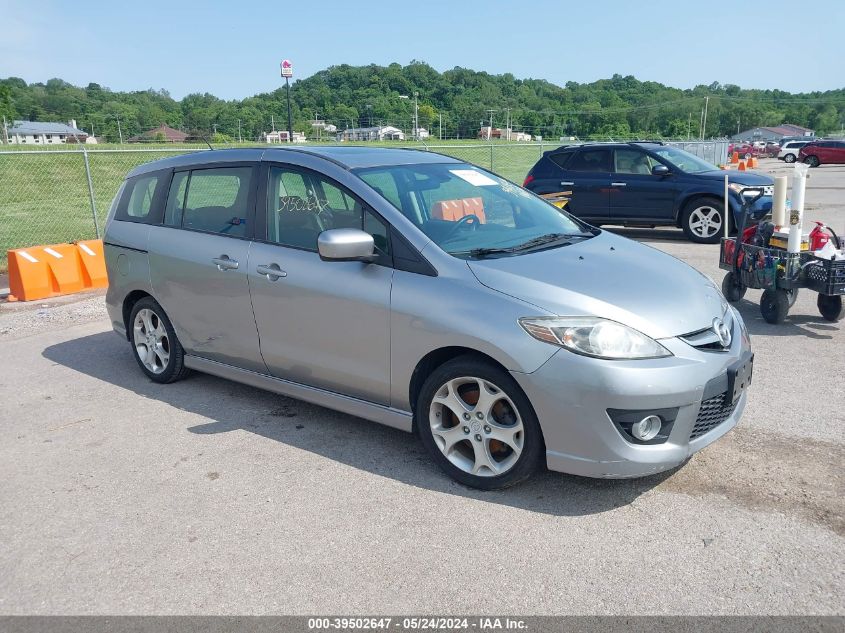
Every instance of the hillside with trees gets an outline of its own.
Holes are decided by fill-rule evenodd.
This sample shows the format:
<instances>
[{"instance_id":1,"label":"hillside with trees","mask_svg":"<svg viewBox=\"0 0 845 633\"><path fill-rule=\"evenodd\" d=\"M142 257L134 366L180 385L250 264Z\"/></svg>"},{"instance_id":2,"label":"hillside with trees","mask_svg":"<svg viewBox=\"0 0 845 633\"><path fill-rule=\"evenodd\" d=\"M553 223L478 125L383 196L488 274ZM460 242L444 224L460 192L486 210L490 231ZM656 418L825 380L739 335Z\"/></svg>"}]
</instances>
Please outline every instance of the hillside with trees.
<instances>
[{"instance_id":1,"label":"hillside with trees","mask_svg":"<svg viewBox=\"0 0 845 633\"><path fill-rule=\"evenodd\" d=\"M623 75L584 84L569 81L562 87L541 79L518 79L510 74L495 75L458 67L441 73L422 61L405 65L333 66L291 84L294 128L312 135L314 118L343 128L387 123L408 131L412 126L414 91L418 93L420 125L438 134L441 113L444 138L475 138L481 124L488 125L492 111L494 127L503 127L509 116L514 129L549 138L562 136L595 137L699 137L701 113L708 96L706 137L728 136L740 129L788 122L815 129L818 135L839 133L845 121L845 88L819 92L794 94L778 90L754 90L716 83L683 90ZM59 79L30 84L15 77L0 80L0 115L8 119L75 121L82 129L110 142L118 141L118 120L124 139L162 124L219 140L256 140L261 132L286 128L287 113L284 88L238 100L225 101L210 94L190 94L177 101L164 89L117 93L94 82L79 88Z\"/></svg>"}]
</instances>

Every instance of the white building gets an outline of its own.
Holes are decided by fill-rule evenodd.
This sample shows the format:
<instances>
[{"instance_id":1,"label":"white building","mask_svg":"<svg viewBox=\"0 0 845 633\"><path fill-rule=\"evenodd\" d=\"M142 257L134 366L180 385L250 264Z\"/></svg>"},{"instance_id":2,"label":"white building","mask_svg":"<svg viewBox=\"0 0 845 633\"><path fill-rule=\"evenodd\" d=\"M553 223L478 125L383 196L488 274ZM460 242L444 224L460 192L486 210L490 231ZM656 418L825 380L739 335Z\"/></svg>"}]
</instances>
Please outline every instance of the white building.
<instances>
[{"instance_id":1,"label":"white building","mask_svg":"<svg viewBox=\"0 0 845 633\"><path fill-rule=\"evenodd\" d=\"M92 136L90 142L88 133L76 128L76 120L71 120L68 124L53 122L33 122L16 120L7 130L9 144L23 144L36 145L78 143L96 143L96 139Z\"/></svg>"},{"instance_id":2,"label":"white building","mask_svg":"<svg viewBox=\"0 0 845 633\"><path fill-rule=\"evenodd\" d=\"M273 131L271 132L266 132L261 134L261 140L268 144L287 143L289 140L288 131ZM305 143L307 139L304 133L293 131L293 143Z\"/></svg>"},{"instance_id":3,"label":"white building","mask_svg":"<svg viewBox=\"0 0 845 633\"><path fill-rule=\"evenodd\" d=\"M406 135L398 128L390 126L381 126L379 127L357 128L349 128L339 133L337 137L337 141L373 141L396 140L404 140Z\"/></svg>"}]
</instances>

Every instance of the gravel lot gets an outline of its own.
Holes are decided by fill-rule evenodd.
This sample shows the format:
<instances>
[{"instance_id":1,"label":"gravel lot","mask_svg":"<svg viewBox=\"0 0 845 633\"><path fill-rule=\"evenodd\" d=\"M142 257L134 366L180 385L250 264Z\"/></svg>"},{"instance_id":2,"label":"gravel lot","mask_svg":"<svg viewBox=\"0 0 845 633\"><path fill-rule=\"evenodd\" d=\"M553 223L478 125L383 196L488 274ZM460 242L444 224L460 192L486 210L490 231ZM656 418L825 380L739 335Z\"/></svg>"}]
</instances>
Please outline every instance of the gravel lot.
<instances>
[{"instance_id":1,"label":"gravel lot","mask_svg":"<svg viewBox=\"0 0 845 633\"><path fill-rule=\"evenodd\" d=\"M167 387L148 382L139 371L126 344L109 330L101 295L82 295L37 305L0 305L0 434L0 614L512 613L517 614L842 614L845 610L845 484L843 433L845 426L845 326L822 321L812 292L802 292L785 325L769 326L758 314L759 291L750 291L740 306L753 337L757 361L751 398L740 426L675 472L640 480L598 481L548 473L514 489L487 494L462 487L441 475L412 435L201 374ZM845 166L814 169L808 187L808 219L823 219L845 235ZM680 257L720 282L716 247L687 244L676 230L618 230ZM761 170L789 171L777 161L764 161Z\"/></svg>"}]
</instances>

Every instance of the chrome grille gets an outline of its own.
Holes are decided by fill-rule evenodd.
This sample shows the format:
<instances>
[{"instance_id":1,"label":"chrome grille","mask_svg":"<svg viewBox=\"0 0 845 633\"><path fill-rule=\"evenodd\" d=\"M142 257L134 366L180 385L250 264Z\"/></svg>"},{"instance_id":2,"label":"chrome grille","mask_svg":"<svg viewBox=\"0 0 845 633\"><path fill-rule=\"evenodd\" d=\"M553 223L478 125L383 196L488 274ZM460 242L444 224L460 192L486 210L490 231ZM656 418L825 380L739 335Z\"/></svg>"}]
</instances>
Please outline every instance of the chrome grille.
<instances>
[{"instance_id":1,"label":"chrome grille","mask_svg":"<svg viewBox=\"0 0 845 633\"><path fill-rule=\"evenodd\" d=\"M708 328L682 335L679 338L691 346L704 351L714 351L721 352L728 351L729 348L723 347L716 332L711 328ZM729 309L724 313L723 320L730 330L733 331L733 317L731 311Z\"/></svg>"},{"instance_id":2,"label":"chrome grille","mask_svg":"<svg viewBox=\"0 0 845 633\"><path fill-rule=\"evenodd\" d=\"M724 422L731 416L735 409L737 403L725 404L725 392L703 401L702 401L696 421L690 436L691 441L705 434L718 426Z\"/></svg>"}]
</instances>

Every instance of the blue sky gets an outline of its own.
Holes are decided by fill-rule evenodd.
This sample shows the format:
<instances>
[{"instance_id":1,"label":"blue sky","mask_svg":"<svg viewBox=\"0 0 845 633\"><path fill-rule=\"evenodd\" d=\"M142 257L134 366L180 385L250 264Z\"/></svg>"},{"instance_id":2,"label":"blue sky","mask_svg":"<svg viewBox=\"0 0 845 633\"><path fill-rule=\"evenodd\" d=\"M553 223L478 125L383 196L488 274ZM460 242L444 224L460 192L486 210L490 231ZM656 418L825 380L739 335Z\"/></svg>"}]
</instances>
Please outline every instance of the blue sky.
<instances>
[{"instance_id":1,"label":"blue sky","mask_svg":"<svg viewBox=\"0 0 845 633\"><path fill-rule=\"evenodd\" d=\"M83 86L93 81L116 90L167 89L176 99L192 92L208 92L229 100L267 91L280 85L278 61L290 57L300 78L331 65L426 61L440 71L459 66L496 73L510 72L520 78L542 78L561 85L567 81L588 82L618 73L683 88L715 81L759 88L779 88L795 92L845 87L845 0L794 1L599 1L477 2L473 0L367 2L363 0L302 2L244 0L225 2L100 1L0 0L0 77L19 76L32 83L58 77Z\"/></svg>"}]
</instances>

